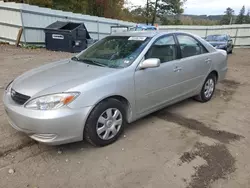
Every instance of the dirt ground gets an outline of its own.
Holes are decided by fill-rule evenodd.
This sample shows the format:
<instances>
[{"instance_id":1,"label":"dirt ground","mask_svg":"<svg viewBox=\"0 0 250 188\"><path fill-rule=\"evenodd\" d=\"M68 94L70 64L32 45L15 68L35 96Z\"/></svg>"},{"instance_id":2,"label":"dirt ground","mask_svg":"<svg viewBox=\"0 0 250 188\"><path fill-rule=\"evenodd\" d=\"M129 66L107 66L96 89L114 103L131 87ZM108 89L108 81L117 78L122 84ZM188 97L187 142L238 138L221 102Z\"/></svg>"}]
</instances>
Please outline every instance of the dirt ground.
<instances>
[{"instance_id":1,"label":"dirt ground","mask_svg":"<svg viewBox=\"0 0 250 188\"><path fill-rule=\"evenodd\" d=\"M235 49L234 53L229 56L229 71L226 80L217 85L216 94L210 103L202 104L190 99L179 103L144 118L130 125L125 129L124 136L112 145L102 148L95 148L84 142L69 144L61 146L48 146L34 142L25 135L14 130L8 123L3 107L2 101L0 101L0 188L22 188L26 187L37 188L75 188L79 187L94 188L132 188L137 187L152 188L239 188L250 188L250 97L250 49ZM46 51L45 49L19 49L10 46L2 45L0 49L0 96L4 91L4 86L11 80L25 71L51 61L69 57L73 54Z\"/></svg>"}]
</instances>

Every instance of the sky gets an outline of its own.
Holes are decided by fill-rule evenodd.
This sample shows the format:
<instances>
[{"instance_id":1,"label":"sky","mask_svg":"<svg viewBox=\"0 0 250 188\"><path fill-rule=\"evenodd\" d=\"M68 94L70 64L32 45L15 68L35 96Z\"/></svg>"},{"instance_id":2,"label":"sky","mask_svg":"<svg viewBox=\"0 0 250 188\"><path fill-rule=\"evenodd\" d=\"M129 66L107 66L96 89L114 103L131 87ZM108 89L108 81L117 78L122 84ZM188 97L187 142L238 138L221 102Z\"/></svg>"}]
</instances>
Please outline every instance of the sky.
<instances>
[{"instance_id":1,"label":"sky","mask_svg":"<svg viewBox=\"0 0 250 188\"><path fill-rule=\"evenodd\" d=\"M187 1L184 6L184 13L186 14L190 14L205 15L203 14L210 15L223 14L227 7L230 7L235 10L235 14L237 15L244 4L246 8L247 9L245 10L250 9L250 0L187 0ZM132 4L137 5L142 5L146 3L146 0L131 0Z\"/></svg>"}]
</instances>

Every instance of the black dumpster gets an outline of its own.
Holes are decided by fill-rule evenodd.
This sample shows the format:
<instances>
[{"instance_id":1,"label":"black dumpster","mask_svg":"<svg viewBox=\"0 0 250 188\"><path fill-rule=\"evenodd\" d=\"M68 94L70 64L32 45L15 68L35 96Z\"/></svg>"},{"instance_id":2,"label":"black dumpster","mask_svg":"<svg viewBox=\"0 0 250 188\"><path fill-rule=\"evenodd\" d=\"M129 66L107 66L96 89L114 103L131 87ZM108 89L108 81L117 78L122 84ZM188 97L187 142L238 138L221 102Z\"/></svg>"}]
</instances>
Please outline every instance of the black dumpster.
<instances>
[{"instance_id":1,"label":"black dumpster","mask_svg":"<svg viewBox=\"0 0 250 188\"><path fill-rule=\"evenodd\" d=\"M91 39L89 34L84 24L85 23L81 23L65 22L57 21L50 25L45 28L45 41L46 49L56 51L62 51L76 53L74 52L79 52L87 48L87 39Z\"/></svg>"}]
</instances>

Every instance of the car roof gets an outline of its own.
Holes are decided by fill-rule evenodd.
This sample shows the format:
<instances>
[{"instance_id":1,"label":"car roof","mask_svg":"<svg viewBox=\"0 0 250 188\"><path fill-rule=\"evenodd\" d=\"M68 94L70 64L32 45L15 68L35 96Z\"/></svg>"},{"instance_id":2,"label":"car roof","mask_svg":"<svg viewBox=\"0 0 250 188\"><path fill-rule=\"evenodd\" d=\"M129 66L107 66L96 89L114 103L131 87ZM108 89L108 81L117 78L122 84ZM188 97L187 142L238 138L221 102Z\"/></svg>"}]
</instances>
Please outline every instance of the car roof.
<instances>
[{"instance_id":1,"label":"car roof","mask_svg":"<svg viewBox=\"0 0 250 188\"><path fill-rule=\"evenodd\" d=\"M127 32L121 32L112 34L112 36L125 36L140 37L153 37L157 35L158 33L159 35L159 31L129 31Z\"/></svg>"},{"instance_id":2,"label":"car roof","mask_svg":"<svg viewBox=\"0 0 250 188\"><path fill-rule=\"evenodd\" d=\"M158 30L154 31L150 30L152 31L132 31L120 32L111 34L111 36L116 36L133 37L148 37L152 38L156 36L156 37L168 34L184 34L189 35L194 37L202 43L210 52L215 51L215 50L211 45L207 45L210 43L208 43L203 39L199 36L188 32L178 31L166 31Z\"/></svg>"},{"instance_id":3,"label":"car roof","mask_svg":"<svg viewBox=\"0 0 250 188\"><path fill-rule=\"evenodd\" d=\"M140 37L153 37L159 34L174 34L172 33L179 34L177 33L182 34L188 34L194 36L196 35L187 32L177 31L172 31L170 32L158 30L154 31L150 30L151 31L133 31L119 32L111 34L111 36L123 36Z\"/></svg>"},{"instance_id":4,"label":"car roof","mask_svg":"<svg viewBox=\"0 0 250 188\"><path fill-rule=\"evenodd\" d=\"M207 35L210 36L227 36L227 34L210 34L212 35Z\"/></svg>"}]
</instances>

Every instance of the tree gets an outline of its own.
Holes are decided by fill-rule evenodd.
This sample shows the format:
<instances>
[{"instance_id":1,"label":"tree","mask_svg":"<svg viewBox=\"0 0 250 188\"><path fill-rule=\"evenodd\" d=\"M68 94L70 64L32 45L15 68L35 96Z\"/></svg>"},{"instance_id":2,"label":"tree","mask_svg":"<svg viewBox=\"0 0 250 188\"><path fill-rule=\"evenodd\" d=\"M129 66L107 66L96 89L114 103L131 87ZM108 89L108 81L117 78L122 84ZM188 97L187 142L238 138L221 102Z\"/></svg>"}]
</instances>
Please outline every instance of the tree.
<instances>
[{"instance_id":1,"label":"tree","mask_svg":"<svg viewBox=\"0 0 250 188\"><path fill-rule=\"evenodd\" d=\"M248 24L250 24L250 9L249 9L247 14L245 18L245 22Z\"/></svg>"},{"instance_id":2,"label":"tree","mask_svg":"<svg viewBox=\"0 0 250 188\"><path fill-rule=\"evenodd\" d=\"M239 15L238 15L236 20L236 24L243 24L245 21L245 7L244 5L240 11Z\"/></svg>"},{"instance_id":3,"label":"tree","mask_svg":"<svg viewBox=\"0 0 250 188\"><path fill-rule=\"evenodd\" d=\"M154 2L150 0L145 0L146 4L143 6L130 6L130 8L127 8L123 9L123 10L122 14L126 13L125 12L129 12L131 14L126 16L128 17L124 19L126 20L133 21L139 23L144 23L149 24L150 21L150 24L153 16L155 2ZM125 11L124 13L124 9ZM127 19L128 18L130 19Z\"/></svg>"},{"instance_id":4,"label":"tree","mask_svg":"<svg viewBox=\"0 0 250 188\"><path fill-rule=\"evenodd\" d=\"M124 0L4 0L9 2L11 1L13 2L24 3L45 7L56 9L73 12L86 14L103 17L112 18L120 18L121 16L122 11L124 3Z\"/></svg>"},{"instance_id":5,"label":"tree","mask_svg":"<svg viewBox=\"0 0 250 188\"><path fill-rule=\"evenodd\" d=\"M39 6L51 8L53 3L52 0L4 0L4 2L12 2L21 3L25 3Z\"/></svg>"},{"instance_id":6,"label":"tree","mask_svg":"<svg viewBox=\"0 0 250 188\"><path fill-rule=\"evenodd\" d=\"M151 19L151 23L153 26L157 18L159 18L164 20L167 15L174 15L178 17L184 11L182 7L183 7L183 5L186 0L155 0L154 2L150 1L149 2L146 15L147 16L146 20Z\"/></svg>"},{"instance_id":7,"label":"tree","mask_svg":"<svg viewBox=\"0 0 250 188\"><path fill-rule=\"evenodd\" d=\"M208 18L210 17L206 15L204 15L204 17L201 15L198 16L194 15L180 15L178 19L174 16L172 16L164 17L161 21L162 24L165 25L217 25L220 23L216 20L212 20Z\"/></svg>"},{"instance_id":8,"label":"tree","mask_svg":"<svg viewBox=\"0 0 250 188\"><path fill-rule=\"evenodd\" d=\"M220 22L220 24L225 25L232 24L232 23L234 16L234 10L232 8L228 7L224 13L226 14L222 17L222 18Z\"/></svg>"},{"instance_id":9,"label":"tree","mask_svg":"<svg viewBox=\"0 0 250 188\"><path fill-rule=\"evenodd\" d=\"M88 2L85 0L49 0L52 1L52 6L49 8L57 9L65 11L68 11L73 12L86 14L87 13L87 9L86 11L85 7L88 6ZM42 5L38 5L38 3L32 3L30 2L30 4L34 4L40 6L44 6ZM30 0L28 1L33 1L34 0ZM42 0L39 1L43 2ZM64 5L68 4L67 5L67 6ZM38 1L40 0L35 0Z\"/></svg>"}]
</instances>

